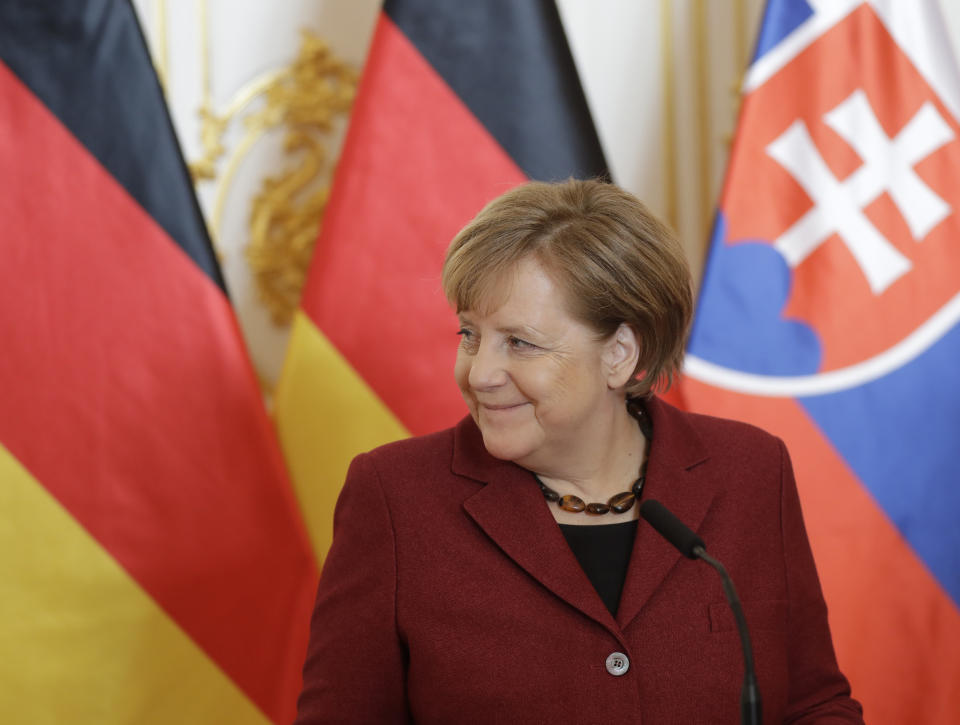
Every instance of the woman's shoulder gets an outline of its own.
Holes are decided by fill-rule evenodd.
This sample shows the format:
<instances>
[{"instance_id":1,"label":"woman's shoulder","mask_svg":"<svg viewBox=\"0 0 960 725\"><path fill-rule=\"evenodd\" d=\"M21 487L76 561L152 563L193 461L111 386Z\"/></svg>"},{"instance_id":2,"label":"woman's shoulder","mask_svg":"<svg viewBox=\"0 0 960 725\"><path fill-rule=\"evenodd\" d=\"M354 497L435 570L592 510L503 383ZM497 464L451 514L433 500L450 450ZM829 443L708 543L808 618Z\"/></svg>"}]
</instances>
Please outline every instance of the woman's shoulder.
<instances>
[{"instance_id":1,"label":"woman's shoulder","mask_svg":"<svg viewBox=\"0 0 960 725\"><path fill-rule=\"evenodd\" d=\"M723 441L734 439L752 443L778 444L780 439L773 434L753 424L733 419L682 410L659 398L652 398L647 404L655 418L666 419L673 426L681 425L687 426L706 442Z\"/></svg>"},{"instance_id":2,"label":"woman's shoulder","mask_svg":"<svg viewBox=\"0 0 960 725\"><path fill-rule=\"evenodd\" d=\"M466 419L456 426L429 434L411 437L388 443L356 456L350 466L345 488L366 489L373 486L397 515L404 511L414 514L429 511L436 512L438 506L446 507L450 501L459 502L476 490L476 483L453 472L455 451L465 428L469 431L470 421Z\"/></svg>"},{"instance_id":3,"label":"woman's shoulder","mask_svg":"<svg viewBox=\"0 0 960 725\"><path fill-rule=\"evenodd\" d=\"M737 420L681 410L658 398L652 398L647 404L654 421L654 441L663 434L676 444L679 439L690 451L691 458L700 455L740 466L760 465L779 469L788 455L785 446L779 437L755 425Z\"/></svg>"},{"instance_id":4,"label":"woman's shoulder","mask_svg":"<svg viewBox=\"0 0 960 725\"><path fill-rule=\"evenodd\" d=\"M706 441L717 442L739 441L747 445L778 446L780 441L779 437L768 431L756 425L738 420L691 412L684 414L690 417L691 423Z\"/></svg>"},{"instance_id":5,"label":"woman's shoulder","mask_svg":"<svg viewBox=\"0 0 960 725\"><path fill-rule=\"evenodd\" d=\"M471 422L468 416L456 425L436 432L398 440L382 445L356 457L355 462L375 468L381 474L389 474L393 477L413 477L434 479L439 475L450 470L457 438L463 435L463 431L470 428Z\"/></svg>"},{"instance_id":6,"label":"woman's shoulder","mask_svg":"<svg viewBox=\"0 0 960 725\"><path fill-rule=\"evenodd\" d=\"M377 464L392 465L428 460L436 460L439 456L448 458L453 445L454 427L446 429L428 434L401 439L384 444L358 456L369 459Z\"/></svg>"}]
</instances>

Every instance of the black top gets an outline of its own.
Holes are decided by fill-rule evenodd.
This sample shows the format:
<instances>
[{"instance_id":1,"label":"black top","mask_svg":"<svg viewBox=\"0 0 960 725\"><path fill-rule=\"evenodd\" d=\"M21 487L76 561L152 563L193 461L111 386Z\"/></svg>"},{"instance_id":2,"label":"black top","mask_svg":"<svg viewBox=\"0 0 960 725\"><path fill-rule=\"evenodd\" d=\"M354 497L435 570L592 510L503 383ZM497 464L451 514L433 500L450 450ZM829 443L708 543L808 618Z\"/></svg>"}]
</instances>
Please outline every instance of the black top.
<instances>
[{"instance_id":1,"label":"black top","mask_svg":"<svg viewBox=\"0 0 960 725\"><path fill-rule=\"evenodd\" d=\"M637 519L625 522L602 525L580 525L560 524L560 528L569 545L587 576L612 615L616 616L622 590L626 576L638 523Z\"/></svg>"}]
</instances>

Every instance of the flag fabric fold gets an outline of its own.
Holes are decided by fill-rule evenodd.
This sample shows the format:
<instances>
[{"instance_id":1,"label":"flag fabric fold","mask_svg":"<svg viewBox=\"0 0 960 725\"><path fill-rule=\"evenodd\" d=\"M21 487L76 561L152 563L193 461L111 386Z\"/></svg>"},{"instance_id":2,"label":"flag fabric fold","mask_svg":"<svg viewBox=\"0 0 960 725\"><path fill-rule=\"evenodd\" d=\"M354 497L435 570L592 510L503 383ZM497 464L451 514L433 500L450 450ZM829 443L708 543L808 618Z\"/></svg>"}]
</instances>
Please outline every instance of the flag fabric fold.
<instances>
[{"instance_id":1,"label":"flag fabric fold","mask_svg":"<svg viewBox=\"0 0 960 725\"><path fill-rule=\"evenodd\" d=\"M746 75L742 110L716 221L679 397L688 409L755 422L785 438L795 462L803 505L830 612L837 654L870 723L954 722L960 710L960 659L953 644L960 640L960 532L955 523L960 503L953 458L960 429L960 379L955 362L960 351L960 102L960 82L935 2L816 2L769 0L755 57Z\"/></svg>"},{"instance_id":2,"label":"flag fabric fold","mask_svg":"<svg viewBox=\"0 0 960 725\"><path fill-rule=\"evenodd\" d=\"M7 2L0 5L0 166L4 171L0 201L0 342L0 540L6 553L0 562L0 681L0 720L7 722L287 722L292 720L316 576L316 565L262 401L132 7L124 1Z\"/></svg>"},{"instance_id":3,"label":"flag fabric fold","mask_svg":"<svg viewBox=\"0 0 960 725\"><path fill-rule=\"evenodd\" d=\"M294 329L277 395L277 426L318 557L329 547L333 506L351 458L359 452L405 435L424 433L453 425L466 411L452 378L456 324L440 289L440 271L447 242L487 201L529 178L552 180L605 175L606 165L554 2L497 0L465 6L432 0L388 0L378 20Z\"/></svg>"}]
</instances>

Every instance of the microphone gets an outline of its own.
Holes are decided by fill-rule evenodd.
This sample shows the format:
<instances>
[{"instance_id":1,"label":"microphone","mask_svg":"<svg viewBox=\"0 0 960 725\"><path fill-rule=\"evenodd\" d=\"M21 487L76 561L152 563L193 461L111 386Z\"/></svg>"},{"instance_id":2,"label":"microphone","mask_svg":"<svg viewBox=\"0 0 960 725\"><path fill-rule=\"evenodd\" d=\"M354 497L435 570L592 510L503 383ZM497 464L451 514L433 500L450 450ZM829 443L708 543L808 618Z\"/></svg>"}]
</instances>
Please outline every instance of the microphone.
<instances>
[{"instance_id":1,"label":"microphone","mask_svg":"<svg viewBox=\"0 0 960 725\"><path fill-rule=\"evenodd\" d=\"M733 583L724 566L717 560L706 553L704 541L682 522L662 504L655 500L646 500L640 505L639 513L653 528L686 557L692 559L699 558L714 568L720 576L725 594L736 621L742 647L744 662L744 677L741 695L741 724L746 725L762 725L761 699L756 680L751 642L747 625L740 602Z\"/></svg>"}]
</instances>

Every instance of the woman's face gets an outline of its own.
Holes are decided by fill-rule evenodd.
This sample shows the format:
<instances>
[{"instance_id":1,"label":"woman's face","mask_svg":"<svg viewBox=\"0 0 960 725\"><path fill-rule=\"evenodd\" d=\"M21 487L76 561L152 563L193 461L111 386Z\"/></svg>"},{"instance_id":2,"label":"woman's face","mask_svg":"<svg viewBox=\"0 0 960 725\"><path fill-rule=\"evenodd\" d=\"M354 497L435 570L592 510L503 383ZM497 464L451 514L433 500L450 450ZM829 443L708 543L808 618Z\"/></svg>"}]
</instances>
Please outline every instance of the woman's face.
<instances>
[{"instance_id":1,"label":"woman's face","mask_svg":"<svg viewBox=\"0 0 960 725\"><path fill-rule=\"evenodd\" d=\"M472 415L483 435L485 447L495 457L516 462L533 470L544 470L589 438L590 428L611 406L609 356L614 341L597 340L596 332L568 314L563 293L534 258L523 258L502 281L500 306L486 311L460 311L461 337L455 368L456 380Z\"/></svg>"}]
</instances>

